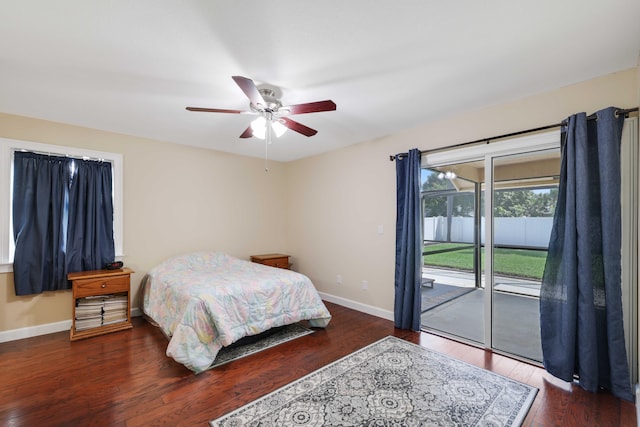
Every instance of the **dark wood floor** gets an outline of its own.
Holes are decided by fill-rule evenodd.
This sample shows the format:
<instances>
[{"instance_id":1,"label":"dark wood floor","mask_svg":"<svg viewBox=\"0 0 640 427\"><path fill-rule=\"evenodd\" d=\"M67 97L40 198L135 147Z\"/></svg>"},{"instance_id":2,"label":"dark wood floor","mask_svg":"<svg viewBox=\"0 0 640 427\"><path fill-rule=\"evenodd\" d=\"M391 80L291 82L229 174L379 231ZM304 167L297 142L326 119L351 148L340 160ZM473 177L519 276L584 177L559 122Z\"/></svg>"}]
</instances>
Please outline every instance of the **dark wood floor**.
<instances>
[{"instance_id":1,"label":"dark wood floor","mask_svg":"<svg viewBox=\"0 0 640 427\"><path fill-rule=\"evenodd\" d=\"M394 329L392 322L332 304L326 303L334 318L327 329L197 375L165 356L166 340L160 331L142 319L134 319L134 329L70 343L66 332L0 344L0 426L140 426L163 425L173 426L192 425L206 426L207 422L379 339L389 335L394 335L534 386L540 390L524 423L525 426L636 426L635 405L621 401L606 393L592 394L575 387L570 391L565 391L549 383L542 369L537 367L433 335Z\"/></svg>"}]
</instances>

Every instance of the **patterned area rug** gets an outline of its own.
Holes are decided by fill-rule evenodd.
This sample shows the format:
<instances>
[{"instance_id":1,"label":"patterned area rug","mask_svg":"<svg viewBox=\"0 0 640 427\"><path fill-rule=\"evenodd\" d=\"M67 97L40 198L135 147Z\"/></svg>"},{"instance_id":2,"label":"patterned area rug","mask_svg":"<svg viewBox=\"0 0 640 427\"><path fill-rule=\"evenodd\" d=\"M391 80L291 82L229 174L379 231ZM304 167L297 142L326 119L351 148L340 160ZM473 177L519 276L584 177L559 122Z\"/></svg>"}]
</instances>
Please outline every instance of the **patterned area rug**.
<instances>
[{"instance_id":1,"label":"patterned area rug","mask_svg":"<svg viewBox=\"0 0 640 427\"><path fill-rule=\"evenodd\" d=\"M394 337L389 336L312 373L230 413L210 422L211 426L322 426L326 425L375 426L517 426L522 423L537 393L535 388Z\"/></svg>"},{"instance_id":2,"label":"patterned area rug","mask_svg":"<svg viewBox=\"0 0 640 427\"><path fill-rule=\"evenodd\" d=\"M292 324L270 330L258 335L243 338L230 346L221 349L209 369L211 369L241 358L275 346L312 333L314 331L299 324Z\"/></svg>"}]
</instances>

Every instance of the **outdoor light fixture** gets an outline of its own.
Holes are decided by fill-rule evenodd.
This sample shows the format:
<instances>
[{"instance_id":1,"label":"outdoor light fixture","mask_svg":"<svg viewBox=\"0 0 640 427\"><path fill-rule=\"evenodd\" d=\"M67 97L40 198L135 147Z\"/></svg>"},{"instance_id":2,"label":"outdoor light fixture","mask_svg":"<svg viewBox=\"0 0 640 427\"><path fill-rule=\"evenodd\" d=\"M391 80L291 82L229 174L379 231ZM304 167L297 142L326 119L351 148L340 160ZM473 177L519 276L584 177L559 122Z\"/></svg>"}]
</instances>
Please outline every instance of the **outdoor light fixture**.
<instances>
[{"instance_id":1,"label":"outdoor light fixture","mask_svg":"<svg viewBox=\"0 0 640 427\"><path fill-rule=\"evenodd\" d=\"M455 179L457 175L452 171L448 171L444 172L440 172L437 177L441 180L446 178L450 180Z\"/></svg>"}]
</instances>

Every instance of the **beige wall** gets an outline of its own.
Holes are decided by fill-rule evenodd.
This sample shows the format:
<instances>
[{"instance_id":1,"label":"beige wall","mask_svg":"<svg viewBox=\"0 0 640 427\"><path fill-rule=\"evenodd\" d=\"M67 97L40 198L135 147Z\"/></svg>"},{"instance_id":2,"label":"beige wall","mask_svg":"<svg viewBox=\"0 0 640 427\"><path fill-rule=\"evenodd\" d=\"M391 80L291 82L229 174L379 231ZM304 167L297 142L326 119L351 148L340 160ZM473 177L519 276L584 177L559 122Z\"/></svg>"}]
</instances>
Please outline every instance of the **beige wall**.
<instances>
[{"instance_id":1,"label":"beige wall","mask_svg":"<svg viewBox=\"0 0 640 427\"><path fill-rule=\"evenodd\" d=\"M432 123L398 134L306 159L284 164L274 162L265 175L262 159L254 159L14 116L0 114L0 137L19 139L121 153L124 158L124 231L125 263L136 271L133 280L135 293L143 274L160 260L178 253L201 249L221 250L245 258L254 253L281 251L291 254L296 269L310 276L320 291L340 299L368 305L387 313L393 310L394 245L395 235L395 165L388 156L414 147L425 150L559 122L571 114L581 111L592 112L610 105L626 108L638 106L639 72L633 69L557 90ZM0 332L70 319L70 293L66 291L31 297L14 297L11 274L0 274ZM368 281L368 291L361 290L362 280ZM342 276L343 284L336 284L337 274Z\"/></svg>"},{"instance_id":2,"label":"beige wall","mask_svg":"<svg viewBox=\"0 0 640 427\"><path fill-rule=\"evenodd\" d=\"M638 106L638 74L635 68L547 93L464 114L381 139L287 164L290 229L289 251L298 258L300 269L309 275L319 290L337 297L376 307L390 314L393 309L394 285L395 207L395 164L389 161L389 155L415 148L426 150L543 126L558 123L570 115L582 111L590 113L611 105L623 108ZM343 284L335 283L338 273L343 277ZM369 289L362 290L362 280L367 280ZM378 226L382 226L384 234L378 234Z\"/></svg>"},{"instance_id":3,"label":"beige wall","mask_svg":"<svg viewBox=\"0 0 640 427\"><path fill-rule=\"evenodd\" d=\"M125 264L137 272L132 277L133 293L137 295L140 280L151 267L167 257L194 250L220 250L247 259L251 254L286 250L285 234L286 216L285 170L282 163L271 162L269 172L265 173L263 160L132 137L4 114L0 114L0 137L119 153L123 154L124 174L124 238ZM16 297L13 289L12 274L0 274L0 331L9 330L67 320L71 317L71 291L51 292L29 297ZM139 306L135 297L133 307Z\"/></svg>"}]
</instances>

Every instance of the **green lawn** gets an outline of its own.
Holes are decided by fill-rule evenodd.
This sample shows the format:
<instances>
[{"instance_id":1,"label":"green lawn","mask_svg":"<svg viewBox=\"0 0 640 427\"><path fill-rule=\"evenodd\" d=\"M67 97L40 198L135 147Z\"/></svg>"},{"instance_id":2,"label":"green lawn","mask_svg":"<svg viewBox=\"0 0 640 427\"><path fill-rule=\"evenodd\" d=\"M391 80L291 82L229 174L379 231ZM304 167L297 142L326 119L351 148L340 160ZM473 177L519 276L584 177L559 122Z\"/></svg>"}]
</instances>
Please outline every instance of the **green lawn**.
<instances>
[{"instance_id":1,"label":"green lawn","mask_svg":"<svg viewBox=\"0 0 640 427\"><path fill-rule=\"evenodd\" d=\"M494 273L514 277L529 278L541 280L544 268L547 252L522 249L508 249L496 248L494 252ZM458 270L473 271L473 247L464 248L465 245L450 243L444 243L442 244L432 245L425 247L425 252L431 252L459 247L463 248L455 251L431 254L423 256L425 265L429 266L450 268ZM482 266L484 271L484 247L482 250Z\"/></svg>"}]
</instances>

